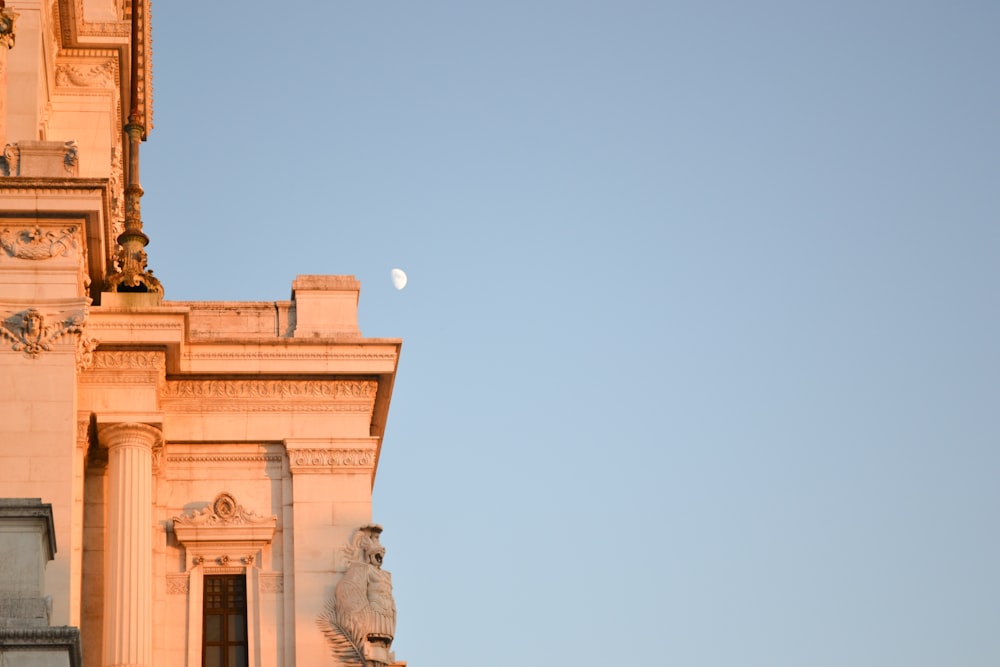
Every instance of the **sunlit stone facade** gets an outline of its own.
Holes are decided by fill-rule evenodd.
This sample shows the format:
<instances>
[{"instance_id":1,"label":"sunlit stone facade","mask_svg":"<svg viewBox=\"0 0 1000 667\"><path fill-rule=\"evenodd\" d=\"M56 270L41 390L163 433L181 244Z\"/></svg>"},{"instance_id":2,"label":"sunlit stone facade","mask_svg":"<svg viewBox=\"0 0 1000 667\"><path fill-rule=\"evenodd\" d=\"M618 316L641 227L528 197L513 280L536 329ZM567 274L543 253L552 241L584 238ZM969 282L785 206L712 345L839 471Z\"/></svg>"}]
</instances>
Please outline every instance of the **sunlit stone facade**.
<instances>
[{"instance_id":1,"label":"sunlit stone facade","mask_svg":"<svg viewBox=\"0 0 1000 667\"><path fill-rule=\"evenodd\" d=\"M0 495L51 528L50 542L22 538L20 509L0 515L0 553L25 552L18 544L45 544L31 552L46 563L40 592L0 589L0 662L31 649L54 665L80 664L70 641L78 628L83 665L171 667L210 664L206 651L235 651L252 666L345 664L318 624L329 611L335 587L351 564L345 556L362 527L371 525L371 496L400 350L400 340L363 338L356 320L360 285L352 276L298 276L287 302L175 302L156 289L129 292L120 249L140 212L126 196L131 155L125 127L131 115L135 135L152 130L148 6L136 1L136 61L130 57L133 4L122 0L26 0L8 3L0 22L0 166ZM244 626L219 641L204 617L219 583L231 583ZM21 640L53 638L47 653ZM46 617L38 611L46 595L52 600ZM43 517L33 509L39 502L50 512ZM378 659L395 659L380 647ZM141 242L135 257L145 263Z\"/></svg>"}]
</instances>

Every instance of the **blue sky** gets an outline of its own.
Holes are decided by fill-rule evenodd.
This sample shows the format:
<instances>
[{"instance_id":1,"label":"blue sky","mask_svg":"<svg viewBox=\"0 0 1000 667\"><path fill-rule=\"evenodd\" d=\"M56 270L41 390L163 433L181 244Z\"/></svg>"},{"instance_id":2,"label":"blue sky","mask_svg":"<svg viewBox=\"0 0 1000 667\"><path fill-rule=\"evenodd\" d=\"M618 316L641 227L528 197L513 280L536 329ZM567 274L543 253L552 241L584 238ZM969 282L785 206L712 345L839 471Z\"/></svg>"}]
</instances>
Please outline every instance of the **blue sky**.
<instances>
[{"instance_id":1,"label":"blue sky","mask_svg":"<svg viewBox=\"0 0 1000 667\"><path fill-rule=\"evenodd\" d=\"M994 666L1000 662L1000 543L996 520L1000 499L1000 76L1000 4L983 1L921 2L413 1L156 3L153 9L155 127L143 149L143 203L151 265L172 300L285 300L297 273L355 274L362 282L360 317L364 335L405 339L374 498L400 610L395 652L414 666L654 665L774 667ZM405 291L393 290L388 271L398 265L410 275Z\"/></svg>"}]
</instances>

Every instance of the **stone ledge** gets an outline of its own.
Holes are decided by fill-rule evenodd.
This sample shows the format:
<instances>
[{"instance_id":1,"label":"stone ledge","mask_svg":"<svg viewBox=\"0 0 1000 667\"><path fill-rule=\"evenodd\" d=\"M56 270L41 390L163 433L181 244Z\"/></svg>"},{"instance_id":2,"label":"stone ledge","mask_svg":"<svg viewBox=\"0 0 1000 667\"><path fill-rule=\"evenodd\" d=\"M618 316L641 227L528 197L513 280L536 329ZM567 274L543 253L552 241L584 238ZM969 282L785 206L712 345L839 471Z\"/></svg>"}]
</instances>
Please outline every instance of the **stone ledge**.
<instances>
[{"instance_id":1,"label":"stone ledge","mask_svg":"<svg viewBox=\"0 0 1000 667\"><path fill-rule=\"evenodd\" d=\"M15 654L33 654L42 660L33 660L29 664L77 667L82 667L82 654L79 628L71 626L58 626L39 628L0 628L0 664L21 664L25 661L16 661Z\"/></svg>"}]
</instances>

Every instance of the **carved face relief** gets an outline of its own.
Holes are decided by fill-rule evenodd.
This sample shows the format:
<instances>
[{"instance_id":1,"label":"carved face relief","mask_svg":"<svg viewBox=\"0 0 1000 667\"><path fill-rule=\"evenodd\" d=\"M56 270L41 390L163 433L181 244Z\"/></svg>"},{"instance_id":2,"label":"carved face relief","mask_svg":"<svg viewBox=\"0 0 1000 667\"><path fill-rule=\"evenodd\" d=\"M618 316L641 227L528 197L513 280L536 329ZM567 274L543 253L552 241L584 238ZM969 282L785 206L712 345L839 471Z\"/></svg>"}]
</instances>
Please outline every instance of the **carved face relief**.
<instances>
[{"instance_id":1,"label":"carved face relief","mask_svg":"<svg viewBox=\"0 0 1000 667\"><path fill-rule=\"evenodd\" d=\"M43 331L43 316L36 309L31 309L23 314L23 328L25 341L32 345L36 345L40 342Z\"/></svg>"}]
</instances>

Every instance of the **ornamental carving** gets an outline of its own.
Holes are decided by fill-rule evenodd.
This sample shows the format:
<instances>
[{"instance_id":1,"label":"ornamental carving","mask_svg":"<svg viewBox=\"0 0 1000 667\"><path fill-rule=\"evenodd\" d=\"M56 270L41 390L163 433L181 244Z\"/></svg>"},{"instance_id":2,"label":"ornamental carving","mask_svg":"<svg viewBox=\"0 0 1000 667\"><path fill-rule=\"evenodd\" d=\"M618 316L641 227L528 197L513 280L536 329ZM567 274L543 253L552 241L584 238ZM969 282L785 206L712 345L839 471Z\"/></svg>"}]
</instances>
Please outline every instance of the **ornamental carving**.
<instances>
[{"instance_id":1,"label":"ornamental carving","mask_svg":"<svg viewBox=\"0 0 1000 667\"><path fill-rule=\"evenodd\" d=\"M103 88L117 87L116 79L117 74L114 60L108 60L95 66L85 67L72 64L57 64L55 79L58 86L66 87L71 86L80 87Z\"/></svg>"},{"instance_id":2,"label":"ornamental carving","mask_svg":"<svg viewBox=\"0 0 1000 667\"><path fill-rule=\"evenodd\" d=\"M172 595L181 594L187 594L189 590L189 577L188 573L184 573L180 574L167 574L167 593Z\"/></svg>"},{"instance_id":3,"label":"ornamental carving","mask_svg":"<svg viewBox=\"0 0 1000 667\"><path fill-rule=\"evenodd\" d=\"M292 465L299 467L326 467L337 466L368 467L374 465L375 457L375 450L367 449L297 449L289 452L289 458Z\"/></svg>"},{"instance_id":4,"label":"ornamental carving","mask_svg":"<svg viewBox=\"0 0 1000 667\"><path fill-rule=\"evenodd\" d=\"M43 351L51 351L52 344L66 335L77 335L77 365L84 369L93 359L93 350L99 343L86 335L85 326L88 308L84 307L80 309L62 313L53 321L38 310L33 308L12 314L0 321L0 337L11 342L13 351L23 351L28 357L37 358Z\"/></svg>"},{"instance_id":5,"label":"ornamental carving","mask_svg":"<svg viewBox=\"0 0 1000 667\"><path fill-rule=\"evenodd\" d=\"M259 580L259 589L261 593L275 594L284 592L283 585L283 576L279 573L261 573Z\"/></svg>"},{"instance_id":6,"label":"ornamental carving","mask_svg":"<svg viewBox=\"0 0 1000 667\"><path fill-rule=\"evenodd\" d=\"M35 260L43 260L58 257L66 257L78 250L79 246L79 226L73 225L56 230L50 230L46 231L39 227L14 230L7 228L0 230L0 245L8 256L20 259Z\"/></svg>"},{"instance_id":7,"label":"ornamental carving","mask_svg":"<svg viewBox=\"0 0 1000 667\"><path fill-rule=\"evenodd\" d=\"M234 497L228 493L221 493L215 499L211 505L200 512L196 511L189 515L184 515L174 518L174 526L239 526L272 524L276 521L276 517L263 517L237 503Z\"/></svg>"},{"instance_id":8,"label":"ornamental carving","mask_svg":"<svg viewBox=\"0 0 1000 667\"><path fill-rule=\"evenodd\" d=\"M133 369L156 371L165 369L165 357L163 352L153 351L102 351L95 354L93 368L98 369L118 370Z\"/></svg>"},{"instance_id":9,"label":"ornamental carving","mask_svg":"<svg viewBox=\"0 0 1000 667\"><path fill-rule=\"evenodd\" d=\"M203 380L181 380L167 382L163 392L163 398L176 398L283 399L374 399L378 386L377 381L342 381L240 380L225 381Z\"/></svg>"},{"instance_id":10,"label":"ornamental carving","mask_svg":"<svg viewBox=\"0 0 1000 667\"><path fill-rule=\"evenodd\" d=\"M396 661L391 649L396 621L396 609L392 594L391 573L382 569L385 550L379 541L382 526L370 525L357 529L351 544L344 549L349 565L336 586L333 598L327 602L326 608L316 622L326 638L332 654L341 664L353 667L383 667Z\"/></svg>"},{"instance_id":11,"label":"ornamental carving","mask_svg":"<svg viewBox=\"0 0 1000 667\"><path fill-rule=\"evenodd\" d=\"M20 147L16 144L8 144L4 147L0 161L0 167L4 176L17 176L20 172Z\"/></svg>"},{"instance_id":12,"label":"ornamental carving","mask_svg":"<svg viewBox=\"0 0 1000 667\"><path fill-rule=\"evenodd\" d=\"M11 9L0 4L0 47L6 47L8 50L13 48L15 43L15 22L19 15Z\"/></svg>"}]
</instances>

